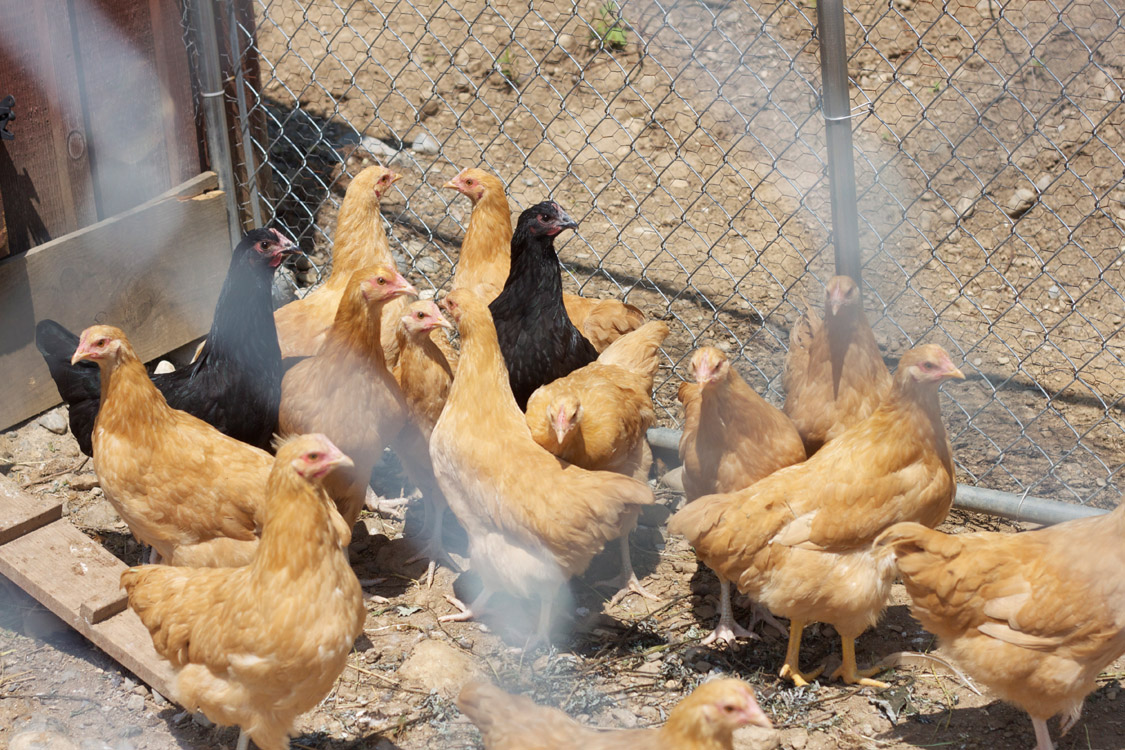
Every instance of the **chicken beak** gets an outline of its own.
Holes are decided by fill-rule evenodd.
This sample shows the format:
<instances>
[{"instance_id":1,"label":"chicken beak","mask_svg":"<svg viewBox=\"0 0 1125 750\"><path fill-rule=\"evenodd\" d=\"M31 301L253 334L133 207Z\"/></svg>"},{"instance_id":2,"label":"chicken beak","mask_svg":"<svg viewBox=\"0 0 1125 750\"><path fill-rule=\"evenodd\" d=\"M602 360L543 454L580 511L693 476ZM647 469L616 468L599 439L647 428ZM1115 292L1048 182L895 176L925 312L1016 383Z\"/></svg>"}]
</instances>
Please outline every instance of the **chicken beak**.
<instances>
[{"instance_id":1,"label":"chicken beak","mask_svg":"<svg viewBox=\"0 0 1125 750\"><path fill-rule=\"evenodd\" d=\"M331 469L346 468L350 468L354 467L354 463L350 457L337 450L337 454L329 459L326 463Z\"/></svg>"},{"instance_id":2,"label":"chicken beak","mask_svg":"<svg viewBox=\"0 0 1125 750\"><path fill-rule=\"evenodd\" d=\"M402 176L403 174L392 171L387 172L388 178L388 186L392 185L398 181Z\"/></svg>"},{"instance_id":3,"label":"chicken beak","mask_svg":"<svg viewBox=\"0 0 1125 750\"><path fill-rule=\"evenodd\" d=\"M458 175L444 183L442 187L447 189L451 189L455 190L460 191L461 187L460 180L460 172Z\"/></svg>"},{"instance_id":4,"label":"chicken beak","mask_svg":"<svg viewBox=\"0 0 1125 750\"><path fill-rule=\"evenodd\" d=\"M950 378L961 380L965 380L965 376L959 368L952 367L946 372L945 377Z\"/></svg>"},{"instance_id":5,"label":"chicken beak","mask_svg":"<svg viewBox=\"0 0 1125 750\"><path fill-rule=\"evenodd\" d=\"M559 208L557 213L559 213L557 226L559 227L559 231L567 229L577 229L578 225L566 212Z\"/></svg>"},{"instance_id":6,"label":"chicken beak","mask_svg":"<svg viewBox=\"0 0 1125 750\"><path fill-rule=\"evenodd\" d=\"M392 291L394 291L396 296L401 296L407 294L418 296L418 290L407 280L399 273L396 272L396 276L392 283Z\"/></svg>"},{"instance_id":7,"label":"chicken beak","mask_svg":"<svg viewBox=\"0 0 1125 750\"><path fill-rule=\"evenodd\" d=\"M454 327L452 323L439 312L434 321L435 325L439 327L443 327L452 330Z\"/></svg>"},{"instance_id":8,"label":"chicken beak","mask_svg":"<svg viewBox=\"0 0 1125 750\"><path fill-rule=\"evenodd\" d=\"M752 701L742 714L746 724L770 729L774 726L768 716L764 713L756 701Z\"/></svg>"},{"instance_id":9,"label":"chicken beak","mask_svg":"<svg viewBox=\"0 0 1125 750\"><path fill-rule=\"evenodd\" d=\"M86 341L84 337L80 342L70 361L72 365L76 365L80 361L87 359L89 352L86 346Z\"/></svg>"}]
</instances>

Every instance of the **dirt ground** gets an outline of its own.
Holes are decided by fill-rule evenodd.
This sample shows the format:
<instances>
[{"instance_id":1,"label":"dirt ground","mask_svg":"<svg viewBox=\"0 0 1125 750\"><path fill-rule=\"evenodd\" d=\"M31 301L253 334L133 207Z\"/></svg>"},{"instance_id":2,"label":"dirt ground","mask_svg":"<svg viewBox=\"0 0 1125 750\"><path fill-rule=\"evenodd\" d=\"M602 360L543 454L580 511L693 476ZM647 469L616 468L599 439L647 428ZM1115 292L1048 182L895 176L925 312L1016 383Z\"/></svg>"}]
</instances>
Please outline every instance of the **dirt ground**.
<instances>
[{"instance_id":1,"label":"dirt ground","mask_svg":"<svg viewBox=\"0 0 1125 750\"><path fill-rule=\"evenodd\" d=\"M814 4L631 0L620 7L631 28L622 50L591 41L590 24L604 17L602 3L417 1L394 4L272 1L259 8L258 32L279 223L298 239L310 258L294 270L304 285L324 266L342 186L340 164L355 173L359 137L406 175L383 204L395 248L416 284L446 288L469 211L468 202L439 187L462 166L483 164L505 177L517 208L553 196L580 222L580 229L559 246L571 289L622 297L673 326L656 392L664 425L680 419L674 395L692 348L710 342L737 356L748 381L777 401L788 328L806 301L816 305L832 268L821 117L816 113ZM1122 134L1120 26L1098 2L1072 1L1058 22L1049 3L1008 2L998 24L993 5L897 1L863 6L847 22L855 107L872 107L855 121L868 310L889 362L919 340L940 343L964 359L969 381L948 386L942 401L961 481L1111 507L1118 501L1125 440L1121 425L1125 194L1119 175ZM339 684L321 706L300 720L294 748L479 748L479 737L451 704L449 686L473 671L600 727L657 725L681 697L710 673L737 674L753 684L778 729L741 733L742 750L937 747L1023 750L1035 744L1030 722L1019 710L974 693L956 679L914 667L885 673L888 691L823 683L799 690L776 678L786 644L773 632L733 647L699 648L715 619L717 586L681 539L666 537L662 524L681 496L661 489L661 506L645 516L633 540L637 571L660 602L628 598L612 609L589 582L615 571L616 556L605 553L573 590L552 651L518 649L532 613L513 601L505 622L438 625L436 617L452 611L443 594L473 592L474 576L440 569L432 589L420 585L422 563L403 567L419 518L366 515L351 552L360 578L388 577L369 589L368 622ZM54 732L53 750L232 748L236 730L205 728L136 681L11 585L0 584L0 748L31 730ZM0 435L0 469L32 492L57 495L75 524L131 564L141 554L103 496L72 439L33 421ZM1125 748L1119 662L1108 671L1060 750ZM909 615L899 585L883 621L859 640L860 662L935 645ZM819 665L839 653L830 627L806 630L802 663ZM1015 528L956 511L943 529ZM379 491L391 499L408 491L391 461L380 474ZM446 535L454 554L465 552L456 528ZM432 136L438 149L412 148L418 136ZM1016 194L1030 185L1036 198L1024 207Z\"/></svg>"},{"instance_id":2,"label":"dirt ground","mask_svg":"<svg viewBox=\"0 0 1125 750\"><path fill-rule=\"evenodd\" d=\"M581 224L559 247L570 285L587 293L620 295L673 327L657 397L668 424L679 419L673 396L692 348L710 342L739 355L754 386L777 393L789 326L807 302L818 305L832 266L815 2L705 1L547 2L419 0L394 4L272 1L257 19L278 218L322 264L339 194L333 172L362 136L406 175L383 205L396 245L418 284L446 287L470 206L440 185L463 166L484 165L504 178L517 211L549 196L560 202ZM945 389L960 471L974 484L1112 508L1124 489L1118 481L1125 451L1120 394L1125 391L1125 194L1119 154L1125 152L1120 49L1125 39L1116 11L1100 1L936 3L924 0L859 5L846 17L866 303L879 343L891 363L916 342L937 342L964 359L969 382ZM591 38L615 19L627 26L621 48Z\"/></svg>"},{"instance_id":3,"label":"dirt ground","mask_svg":"<svg viewBox=\"0 0 1125 750\"><path fill-rule=\"evenodd\" d=\"M914 666L883 673L887 690L858 689L824 681L799 689L775 676L786 650L783 637L760 625L761 640L716 648L698 645L717 618L717 583L681 538L668 537L662 526L682 495L656 484L660 503L644 515L632 541L638 575L660 601L629 597L613 608L591 583L616 573L616 554L602 553L584 578L574 581L554 632L554 648L524 652L520 646L535 625L536 605L501 597L502 622L438 624L437 617L454 611L443 595L471 596L478 582L440 567L431 589L420 580L425 564L402 565L412 552L409 538L421 524L413 503L403 519L364 515L350 551L359 578L385 577L385 582L367 587L369 616L341 680L318 708L300 718L293 748L479 749L479 736L450 700L468 676L477 675L565 710L592 726L621 727L660 725L670 708L709 674L738 675L751 683L777 727L773 732L751 728L739 732L739 750L944 747L1026 750L1034 741L1030 720L1017 709L976 693L949 675ZM99 750L230 749L238 737L234 728L206 728L142 684L13 585L0 578L0 747ZM141 563L141 552L102 494L72 438L44 428L61 408L0 435L0 468L29 492L59 497L73 523L129 564ZM1059 742L1059 750L1108 750L1125 747L1120 679L1125 675L1125 659L1103 674L1077 728ZM904 589L898 583L881 624L859 639L861 665L900 651L931 651L936 644L909 615ZM807 666L838 663L839 642L828 626L806 629L801 660ZM1015 525L955 511L944 530L1015 529ZM376 485L387 498L409 493L391 459L378 472ZM458 563L466 563L464 534L453 523L445 538ZM52 745L26 745L31 732L49 732ZM741 621L748 616L744 607L735 607Z\"/></svg>"}]
</instances>

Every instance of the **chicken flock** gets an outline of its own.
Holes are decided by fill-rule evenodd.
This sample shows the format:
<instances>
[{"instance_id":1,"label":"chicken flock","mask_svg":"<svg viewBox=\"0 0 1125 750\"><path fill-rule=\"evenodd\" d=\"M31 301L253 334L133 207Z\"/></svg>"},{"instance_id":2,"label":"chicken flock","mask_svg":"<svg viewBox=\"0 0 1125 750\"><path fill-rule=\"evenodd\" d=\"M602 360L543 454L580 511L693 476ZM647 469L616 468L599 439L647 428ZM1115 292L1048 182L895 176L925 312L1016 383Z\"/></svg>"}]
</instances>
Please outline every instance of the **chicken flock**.
<instances>
[{"instance_id":1,"label":"chicken flock","mask_svg":"<svg viewBox=\"0 0 1125 750\"><path fill-rule=\"evenodd\" d=\"M524 646L549 641L568 585L607 544L620 546L621 574L608 583L614 601L633 594L651 598L631 566L629 534L655 497L648 481L653 459L645 434L655 421L652 392L669 326L629 304L564 293L554 239L577 223L549 200L522 211L514 228L503 181L482 169L467 168L443 185L468 197L473 207L450 290L440 304L422 298L396 267L378 205L399 175L379 165L361 171L346 189L334 238L331 276L304 298L272 311L272 273L296 247L276 230L254 229L236 246L206 343L191 366L151 377L123 330L94 324L77 336L52 320L38 323L36 342L69 409L70 428L93 464L107 498L152 556L121 576L131 605L176 673L175 700L217 722L241 727L239 750L251 739L263 750L285 749L296 718L328 694L365 622L363 592L346 554L376 464L390 447L425 500L427 583L438 561L453 565L441 545L449 510L467 533L470 566L483 585L471 603L453 597L445 621L475 619L498 593L538 602L538 626ZM905 581L915 615L970 675L1030 714L1039 750L1053 748L1045 720L1062 713L1064 732L1074 724L1099 672L1125 651L1125 505L1110 514L1028 533L947 535L934 530L952 507L956 487L952 449L939 409L938 388L964 376L940 346L922 344L902 354L893 376L884 364L853 279L837 276L827 284L823 320L810 310L792 327L781 411L753 391L721 350L704 345L690 354L680 454L686 503L669 520L668 531L684 536L720 581L720 621L703 643L758 637L732 617L731 584L790 639L779 674L800 687L820 674L800 664L801 631L811 622L831 623L841 638L842 666L831 676L861 686L884 686L856 662L855 638L878 621L897 574ZM481 730L485 748L731 748L735 728L771 725L746 682L723 678L705 683L680 703L660 729L601 732L484 682L466 685L457 705ZM457 348L442 329L457 329Z\"/></svg>"}]
</instances>

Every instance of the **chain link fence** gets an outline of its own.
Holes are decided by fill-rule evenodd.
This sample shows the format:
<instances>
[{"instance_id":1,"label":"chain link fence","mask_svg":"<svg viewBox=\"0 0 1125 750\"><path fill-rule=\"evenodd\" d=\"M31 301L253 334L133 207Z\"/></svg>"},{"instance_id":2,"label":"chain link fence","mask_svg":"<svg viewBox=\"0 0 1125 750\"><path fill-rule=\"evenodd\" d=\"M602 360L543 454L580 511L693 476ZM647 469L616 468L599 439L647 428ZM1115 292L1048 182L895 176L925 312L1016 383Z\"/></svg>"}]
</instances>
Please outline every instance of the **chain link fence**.
<instances>
[{"instance_id":1,"label":"chain link fence","mask_svg":"<svg viewBox=\"0 0 1125 750\"><path fill-rule=\"evenodd\" d=\"M463 166L484 166L504 178L517 211L551 196L579 221L580 229L558 246L570 287L588 295L623 297L673 327L656 396L666 424L675 425L680 413L674 397L691 349L706 342L730 351L753 386L777 403L789 327L807 303L818 309L833 267L814 0L805 3L738 0L483 2L479 0L226 0L217 6L229 23L225 46L236 70L246 72L226 106L243 135L241 200L248 221L275 221L307 250L296 283L314 284L328 258L332 228L346 180L372 156L406 173L383 205L395 250L415 281L438 290L448 286L470 210L467 200L440 186ZM935 342L964 359L968 382L946 386L944 404L961 482L1111 508L1117 503L1125 443L1125 303L1125 191L1122 15L1108 2L897 1L854 5L846 20L866 301L877 339L891 363L916 342Z\"/></svg>"}]
</instances>

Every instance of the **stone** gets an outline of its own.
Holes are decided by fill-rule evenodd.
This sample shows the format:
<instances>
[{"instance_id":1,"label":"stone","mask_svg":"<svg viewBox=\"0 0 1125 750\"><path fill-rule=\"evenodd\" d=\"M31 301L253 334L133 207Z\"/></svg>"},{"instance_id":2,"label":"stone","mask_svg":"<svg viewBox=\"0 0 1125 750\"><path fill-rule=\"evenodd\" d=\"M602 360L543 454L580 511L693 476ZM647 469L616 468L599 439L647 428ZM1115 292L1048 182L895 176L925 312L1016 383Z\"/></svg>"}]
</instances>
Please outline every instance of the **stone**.
<instances>
[{"instance_id":1,"label":"stone","mask_svg":"<svg viewBox=\"0 0 1125 750\"><path fill-rule=\"evenodd\" d=\"M450 698L456 696L464 685L482 671L467 654L441 641L426 639L416 644L408 657L398 669L398 674L400 678L427 691L436 691Z\"/></svg>"},{"instance_id":2,"label":"stone","mask_svg":"<svg viewBox=\"0 0 1125 750\"><path fill-rule=\"evenodd\" d=\"M809 734L807 730L802 728L797 728L786 736L787 747L792 748L792 750L804 750L808 743L809 739Z\"/></svg>"},{"instance_id":3,"label":"stone","mask_svg":"<svg viewBox=\"0 0 1125 750\"><path fill-rule=\"evenodd\" d=\"M117 524L121 521L120 517L108 500L103 498L86 507L81 513L77 514L76 523L80 526L98 531L115 530Z\"/></svg>"},{"instance_id":4,"label":"stone","mask_svg":"<svg viewBox=\"0 0 1125 750\"><path fill-rule=\"evenodd\" d=\"M138 712L144 709L145 700L143 696L133 693L130 694L126 700L126 708L132 712Z\"/></svg>"},{"instance_id":5,"label":"stone","mask_svg":"<svg viewBox=\"0 0 1125 750\"><path fill-rule=\"evenodd\" d=\"M683 468L682 466L665 473L660 480L661 484L677 492L684 492L683 475Z\"/></svg>"},{"instance_id":6,"label":"stone","mask_svg":"<svg viewBox=\"0 0 1125 750\"><path fill-rule=\"evenodd\" d=\"M161 694L157 690L152 690L152 694L153 700L156 706L161 708L165 707L169 705L169 701Z\"/></svg>"},{"instance_id":7,"label":"stone","mask_svg":"<svg viewBox=\"0 0 1125 750\"><path fill-rule=\"evenodd\" d=\"M1009 197L1005 205L1005 211L1011 217L1015 218L1020 216L1028 210L1033 204L1037 198L1037 194L1034 190L1025 187L1017 190Z\"/></svg>"},{"instance_id":8,"label":"stone","mask_svg":"<svg viewBox=\"0 0 1125 750\"><path fill-rule=\"evenodd\" d=\"M153 374L167 374L175 371L175 366L167 360L160 360L153 371Z\"/></svg>"},{"instance_id":9,"label":"stone","mask_svg":"<svg viewBox=\"0 0 1125 750\"><path fill-rule=\"evenodd\" d=\"M377 158L388 159L398 154L398 150L392 147L380 139L370 136L363 136L360 140L360 146Z\"/></svg>"},{"instance_id":10,"label":"stone","mask_svg":"<svg viewBox=\"0 0 1125 750\"><path fill-rule=\"evenodd\" d=\"M416 135L410 148L418 154L435 155L439 153L441 149L441 144L436 138L428 133L421 133Z\"/></svg>"},{"instance_id":11,"label":"stone","mask_svg":"<svg viewBox=\"0 0 1125 750\"><path fill-rule=\"evenodd\" d=\"M733 746L735 750L774 750L781 746L781 732L775 729L768 729L763 727L747 726L735 731L733 738Z\"/></svg>"},{"instance_id":12,"label":"stone","mask_svg":"<svg viewBox=\"0 0 1125 750\"><path fill-rule=\"evenodd\" d=\"M42 415L38 420L38 424L52 433L61 435L67 433L68 427L66 418L57 410L53 410Z\"/></svg>"},{"instance_id":13,"label":"stone","mask_svg":"<svg viewBox=\"0 0 1125 750\"><path fill-rule=\"evenodd\" d=\"M638 723L636 715L632 712L624 708L616 707L610 709L609 712L616 724L625 728L635 728Z\"/></svg>"},{"instance_id":14,"label":"stone","mask_svg":"<svg viewBox=\"0 0 1125 750\"><path fill-rule=\"evenodd\" d=\"M18 733L11 738L8 746L10 750L78 750L78 746L70 739L64 735L53 731L38 731L32 730Z\"/></svg>"},{"instance_id":15,"label":"stone","mask_svg":"<svg viewBox=\"0 0 1125 750\"><path fill-rule=\"evenodd\" d=\"M73 476L68 480L68 484L71 489L78 491L88 491L100 486L100 482L96 474L89 473Z\"/></svg>"}]
</instances>

